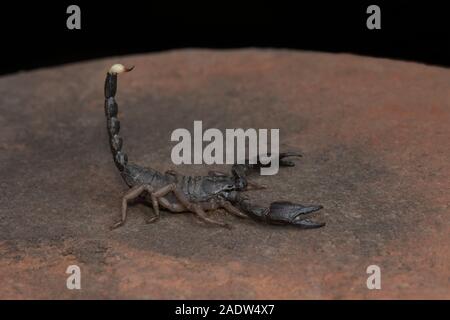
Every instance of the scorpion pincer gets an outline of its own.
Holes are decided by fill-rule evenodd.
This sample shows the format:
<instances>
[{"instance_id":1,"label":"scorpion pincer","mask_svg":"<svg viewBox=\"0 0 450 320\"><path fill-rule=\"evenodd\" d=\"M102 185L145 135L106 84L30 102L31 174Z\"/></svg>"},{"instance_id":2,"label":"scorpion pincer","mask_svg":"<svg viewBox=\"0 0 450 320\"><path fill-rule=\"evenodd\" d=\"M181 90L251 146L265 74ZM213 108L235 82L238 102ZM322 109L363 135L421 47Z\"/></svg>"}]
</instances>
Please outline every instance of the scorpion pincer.
<instances>
[{"instance_id":1,"label":"scorpion pincer","mask_svg":"<svg viewBox=\"0 0 450 320\"><path fill-rule=\"evenodd\" d=\"M229 228L228 224L212 219L206 214L207 211L223 209L232 214L242 218L250 218L272 224L285 225L292 225L303 228L319 228L326 224L306 219L305 215L319 210L323 207L319 205L303 205L285 201L272 202L269 207L259 206L251 203L247 197L241 193L252 187L256 189L261 189L261 187L247 180L248 175L264 166L258 159L256 163L234 164L230 174L219 172L210 171L207 176L183 176L172 170L162 173L152 168L140 166L129 162L126 153L122 151L123 141L119 135L120 125L118 118L118 107L115 97L117 89L117 76L122 73L130 71L134 68L127 68L120 64L116 64L111 67L106 76L104 89L105 99L105 112L110 146L115 164L125 182L130 188L122 198L122 215L120 220L111 227L117 228L126 222L128 202L138 198L142 198L152 204L154 214L147 222L155 222L160 216L160 208L176 213L191 212L204 222ZM294 163L285 158L294 157L300 157L300 154L293 152L279 153L279 163L281 167L293 167Z\"/></svg>"}]
</instances>

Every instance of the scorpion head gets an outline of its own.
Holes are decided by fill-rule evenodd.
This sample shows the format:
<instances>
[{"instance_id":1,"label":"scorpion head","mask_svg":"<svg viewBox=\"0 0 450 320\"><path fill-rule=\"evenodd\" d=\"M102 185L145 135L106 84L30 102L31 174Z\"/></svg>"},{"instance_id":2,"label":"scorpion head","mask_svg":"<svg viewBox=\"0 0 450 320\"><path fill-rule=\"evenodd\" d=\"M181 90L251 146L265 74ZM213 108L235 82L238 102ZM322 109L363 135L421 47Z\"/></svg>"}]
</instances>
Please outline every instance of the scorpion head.
<instances>
[{"instance_id":1,"label":"scorpion head","mask_svg":"<svg viewBox=\"0 0 450 320\"><path fill-rule=\"evenodd\" d=\"M220 187L220 190L217 191L217 195L218 194L224 198L226 198L227 197L229 193L234 192L236 190L236 186L233 184L225 184Z\"/></svg>"},{"instance_id":2,"label":"scorpion head","mask_svg":"<svg viewBox=\"0 0 450 320\"><path fill-rule=\"evenodd\" d=\"M242 191L246 189L248 184L246 179L244 179L238 176L234 176L235 180L233 185L233 189L232 190Z\"/></svg>"},{"instance_id":3,"label":"scorpion head","mask_svg":"<svg viewBox=\"0 0 450 320\"><path fill-rule=\"evenodd\" d=\"M220 194L223 199L231 202L232 203L236 203L240 201L241 197L239 191L233 190L229 190L231 191L224 191Z\"/></svg>"}]
</instances>

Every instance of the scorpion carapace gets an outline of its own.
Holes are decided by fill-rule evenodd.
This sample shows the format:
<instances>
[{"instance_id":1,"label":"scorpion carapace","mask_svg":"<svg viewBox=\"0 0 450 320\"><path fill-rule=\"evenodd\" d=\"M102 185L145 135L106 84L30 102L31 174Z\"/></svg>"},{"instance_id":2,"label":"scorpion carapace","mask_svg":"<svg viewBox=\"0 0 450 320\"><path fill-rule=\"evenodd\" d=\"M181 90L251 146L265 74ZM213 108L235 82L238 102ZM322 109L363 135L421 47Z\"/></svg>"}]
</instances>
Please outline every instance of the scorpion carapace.
<instances>
[{"instance_id":1,"label":"scorpion carapace","mask_svg":"<svg viewBox=\"0 0 450 320\"><path fill-rule=\"evenodd\" d=\"M160 217L160 207L174 213L191 212L205 222L220 226L228 227L228 224L214 220L207 215L207 211L216 210L221 208L232 214L242 218L250 217L267 223L284 225L288 224L304 228L317 228L326 225L306 219L304 215L320 210L323 206L317 205L310 205L306 206L285 201L274 202L268 207L259 206L251 203L247 197L241 193L252 187L256 189L262 189L262 187L248 181L248 175L264 166L258 160L256 164L249 163L233 165L230 174L210 171L208 176L183 176L174 171L169 171L161 173L154 169L140 166L128 162L128 157L122 150L123 141L119 135L120 123L117 117L118 111L118 106L115 100L117 88L117 75L131 70L134 68L127 68L120 64L115 64L108 71L105 82L105 110L110 146L114 161L124 180L130 188L122 198L122 216L119 222L115 223L112 228L115 228L124 224L126 220L128 202L140 197L152 204L154 214L147 222L154 222ZM292 157L301 157L297 152L279 153L279 166L292 167L295 163L285 158Z\"/></svg>"}]
</instances>

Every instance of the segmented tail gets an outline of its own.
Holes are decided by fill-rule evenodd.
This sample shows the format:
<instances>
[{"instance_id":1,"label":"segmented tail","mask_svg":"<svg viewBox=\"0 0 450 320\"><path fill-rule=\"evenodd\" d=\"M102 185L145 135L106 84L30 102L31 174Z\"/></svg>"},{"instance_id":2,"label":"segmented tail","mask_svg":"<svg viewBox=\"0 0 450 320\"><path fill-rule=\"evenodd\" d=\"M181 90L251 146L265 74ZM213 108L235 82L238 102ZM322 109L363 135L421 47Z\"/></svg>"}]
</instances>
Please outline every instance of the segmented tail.
<instances>
[{"instance_id":1,"label":"segmented tail","mask_svg":"<svg viewBox=\"0 0 450 320\"><path fill-rule=\"evenodd\" d=\"M112 152L114 161L118 169L123 173L128 161L128 157L122 150L123 139L119 135L120 127L120 123L117 117L118 111L118 106L115 100L115 96L117 89L117 75L121 73L131 71L134 67L127 68L120 64L114 64L110 69L106 75L104 91L105 99L105 113L107 120L107 128L109 136L110 147Z\"/></svg>"}]
</instances>

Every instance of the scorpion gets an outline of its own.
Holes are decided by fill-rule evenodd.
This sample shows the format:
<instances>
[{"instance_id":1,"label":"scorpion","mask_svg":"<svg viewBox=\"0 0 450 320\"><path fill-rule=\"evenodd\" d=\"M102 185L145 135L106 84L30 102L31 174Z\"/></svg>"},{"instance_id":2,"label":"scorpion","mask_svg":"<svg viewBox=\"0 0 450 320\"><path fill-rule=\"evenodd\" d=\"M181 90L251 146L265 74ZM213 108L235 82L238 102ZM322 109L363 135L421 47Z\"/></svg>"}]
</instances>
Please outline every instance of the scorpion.
<instances>
[{"instance_id":1,"label":"scorpion","mask_svg":"<svg viewBox=\"0 0 450 320\"><path fill-rule=\"evenodd\" d=\"M122 150L123 140L119 135L120 125L118 118L118 105L115 99L117 88L117 76L122 73L131 71L134 67L128 68L121 64L114 64L107 73L104 86L105 104L105 111L110 147L115 164L119 171L121 176L130 189L122 197L122 212L121 219L110 228L114 229L123 225L127 217L128 203L136 199L142 199L153 206L154 215L145 222L150 223L157 221L160 216L160 208L173 213L193 213L201 220L206 223L223 227L230 228L229 224L210 218L206 212L222 209L240 218L249 218L271 224L282 225L291 225L306 229L322 227L326 224L308 219L305 215L322 209L322 205L303 205L285 201L279 201L273 202L267 207L252 204L247 196L241 193L251 188L264 190L265 186L259 186L248 179L249 174L268 164L263 164L258 159L252 162L245 160L244 164L233 164L230 174L214 171L210 171L207 176L184 176L173 170L162 173L152 168L140 166L129 162L127 154ZM295 163L285 158L302 156L295 152L287 152L278 154L280 167L293 167Z\"/></svg>"}]
</instances>

